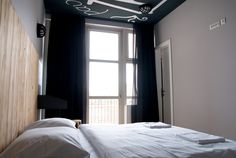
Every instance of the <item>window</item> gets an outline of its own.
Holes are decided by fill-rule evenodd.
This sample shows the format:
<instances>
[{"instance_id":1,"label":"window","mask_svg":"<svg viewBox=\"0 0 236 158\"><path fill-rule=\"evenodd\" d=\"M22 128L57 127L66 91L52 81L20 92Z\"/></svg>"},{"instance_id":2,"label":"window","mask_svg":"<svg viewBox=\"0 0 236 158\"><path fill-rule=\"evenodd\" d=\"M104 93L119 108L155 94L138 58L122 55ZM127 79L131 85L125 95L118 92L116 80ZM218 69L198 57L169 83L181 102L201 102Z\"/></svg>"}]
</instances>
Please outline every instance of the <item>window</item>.
<instances>
[{"instance_id":1,"label":"window","mask_svg":"<svg viewBox=\"0 0 236 158\"><path fill-rule=\"evenodd\" d=\"M101 27L89 25L87 27L87 32L88 44L87 48L88 56L87 60L88 64L88 80L89 78L88 87L89 90L88 95L88 123L114 123L112 124L124 123L125 110L125 106L130 103L132 97L133 75L133 67L131 59L133 58L133 34L131 29Z\"/></svg>"}]
</instances>

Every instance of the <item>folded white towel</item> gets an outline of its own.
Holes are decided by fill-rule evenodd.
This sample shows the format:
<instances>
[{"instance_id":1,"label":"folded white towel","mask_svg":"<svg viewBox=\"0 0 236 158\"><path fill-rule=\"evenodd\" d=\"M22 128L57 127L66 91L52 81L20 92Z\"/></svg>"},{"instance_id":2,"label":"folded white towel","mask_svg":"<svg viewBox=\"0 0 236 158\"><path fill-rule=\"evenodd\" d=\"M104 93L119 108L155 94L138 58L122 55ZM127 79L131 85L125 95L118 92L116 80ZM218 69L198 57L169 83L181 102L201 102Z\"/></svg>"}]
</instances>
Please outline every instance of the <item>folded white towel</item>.
<instances>
[{"instance_id":1,"label":"folded white towel","mask_svg":"<svg viewBox=\"0 0 236 158\"><path fill-rule=\"evenodd\" d=\"M144 124L144 126L152 129L166 128L170 128L172 126L170 124L166 124L161 122L148 122Z\"/></svg>"},{"instance_id":2,"label":"folded white towel","mask_svg":"<svg viewBox=\"0 0 236 158\"><path fill-rule=\"evenodd\" d=\"M195 142L199 144L203 144L201 145L205 144L214 143L225 142L225 138L217 136L204 133L198 132L194 132L190 133L186 133L176 135L179 136L179 137L188 141Z\"/></svg>"}]
</instances>

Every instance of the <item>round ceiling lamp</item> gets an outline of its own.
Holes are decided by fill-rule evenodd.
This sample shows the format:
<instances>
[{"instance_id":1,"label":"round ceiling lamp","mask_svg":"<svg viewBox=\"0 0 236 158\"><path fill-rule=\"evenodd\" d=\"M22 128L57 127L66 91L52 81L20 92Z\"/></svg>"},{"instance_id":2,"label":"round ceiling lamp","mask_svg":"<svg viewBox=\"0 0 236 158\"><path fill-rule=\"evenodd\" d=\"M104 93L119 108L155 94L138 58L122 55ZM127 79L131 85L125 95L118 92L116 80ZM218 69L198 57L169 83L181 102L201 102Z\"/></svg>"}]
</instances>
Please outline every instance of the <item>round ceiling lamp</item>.
<instances>
[{"instance_id":1,"label":"round ceiling lamp","mask_svg":"<svg viewBox=\"0 0 236 158\"><path fill-rule=\"evenodd\" d=\"M151 11L152 7L150 4L142 4L144 5L139 6L139 11L143 13L143 14L147 14Z\"/></svg>"}]
</instances>

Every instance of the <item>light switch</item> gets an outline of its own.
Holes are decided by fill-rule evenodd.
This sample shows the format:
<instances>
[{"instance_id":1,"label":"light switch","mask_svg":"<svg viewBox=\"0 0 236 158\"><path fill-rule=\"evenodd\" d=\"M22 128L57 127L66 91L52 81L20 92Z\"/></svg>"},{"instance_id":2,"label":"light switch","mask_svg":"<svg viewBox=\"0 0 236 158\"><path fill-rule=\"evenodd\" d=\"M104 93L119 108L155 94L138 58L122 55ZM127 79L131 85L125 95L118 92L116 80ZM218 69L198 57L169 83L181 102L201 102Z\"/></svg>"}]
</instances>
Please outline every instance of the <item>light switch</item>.
<instances>
[{"instance_id":1,"label":"light switch","mask_svg":"<svg viewBox=\"0 0 236 158\"><path fill-rule=\"evenodd\" d=\"M226 23L226 18L222 18L220 21L221 25L227 24Z\"/></svg>"}]
</instances>

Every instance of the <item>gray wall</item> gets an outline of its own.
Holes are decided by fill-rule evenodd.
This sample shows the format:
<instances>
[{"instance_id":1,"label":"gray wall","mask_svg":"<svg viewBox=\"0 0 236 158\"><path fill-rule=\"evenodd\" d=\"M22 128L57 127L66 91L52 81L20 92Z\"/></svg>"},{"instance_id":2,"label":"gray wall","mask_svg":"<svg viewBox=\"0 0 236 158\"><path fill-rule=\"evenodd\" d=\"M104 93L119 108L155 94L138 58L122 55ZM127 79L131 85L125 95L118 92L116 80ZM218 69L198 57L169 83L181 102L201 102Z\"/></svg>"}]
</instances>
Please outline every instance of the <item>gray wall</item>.
<instances>
[{"instance_id":1,"label":"gray wall","mask_svg":"<svg viewBox=\"0 0 236 158\"><path fill-rule=\"evenodd\" d=\"M156 25L155 27L156 43L158 44L170 38L172 41L173 79L174 91L174 121L175 125L181 126L214 134L221 135L236 140L236 59L236 0L188 0L180 6ZM210 32L209 25L220 20L222 17L226 17L227 23L218 28L211 31Z\"/></svg>"},{"instance_id":2,"label":"gray wall","mask_svg":"<svg viewBox=\"0 0 236 158\"><path fill-rule=\"evenodd\" d=\"M36 26L37 22L39 23L43 23L44 17L44 7L43 0L11 0L16 12L20 18L22 23L25 28L25 29L32 41L37 51L40 55L41 57L42 49L42 38L37 38L36 35Z\"/></svg>"}]
</instances>

